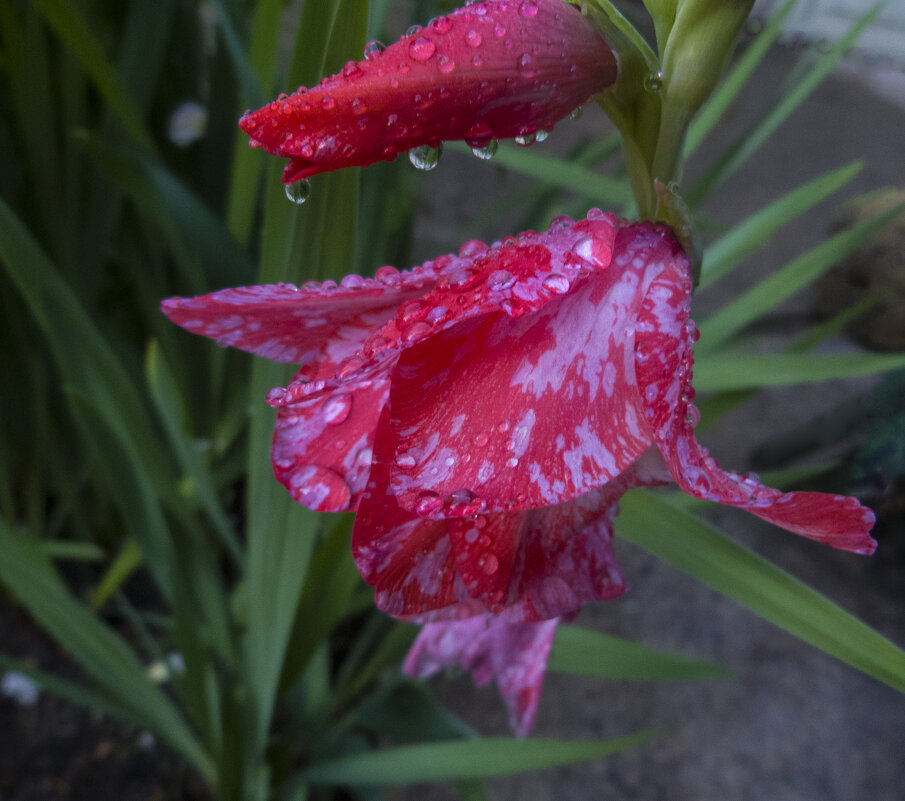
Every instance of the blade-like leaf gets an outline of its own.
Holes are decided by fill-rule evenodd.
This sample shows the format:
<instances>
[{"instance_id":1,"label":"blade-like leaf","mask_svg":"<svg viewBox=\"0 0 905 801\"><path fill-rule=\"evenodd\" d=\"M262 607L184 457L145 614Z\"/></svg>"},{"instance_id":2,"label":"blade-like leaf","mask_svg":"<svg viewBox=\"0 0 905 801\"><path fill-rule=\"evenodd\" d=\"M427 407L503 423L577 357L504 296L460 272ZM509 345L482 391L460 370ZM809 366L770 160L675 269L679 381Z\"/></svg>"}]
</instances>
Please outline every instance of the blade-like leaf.
<instances>
[{"instance_id":1,"label":"blade-like leaf","mask_svg":"<svg viewBox=\"0 0 905 801\"><path fill-rule=\"evenodd\" d=\"M652 649L630 641L571 626L559 626L549 660L548 670L605 679L622 679L646 681L707 679L712 678L730 678L733 674L729 669L722 666L678 656Z\"/></svg>"},{"instance_id":2,"label":"blade-like leaf","mask_svg":"<svg viewBox=\"0 0 905 801\"><path fill-rule=\"evenodd\" d=\"M369 785L397 785L481 778L506 775L606 757L623 750L644 744L654 736L653 732L643 731L634 734L605 740L583 741L567 741L550 739L518 740L503 738L479 738L378 750L313 765L303 772L304 780L312 784Z\"/></svg>"},{"instance_id":3,"label":"blade-like leaf","mask_svg":"<svg viewBox=\"0 0 905 801\"><path fill-rule=\"evenodd\" d=\"M14 535L4 522L0 520L0 579L13 594L48 632L114 700L116 705L128 709L133 719L150 729L190 760L207 778L213 777L210 759L166 696L146 678L144 669L126 643L108 627L102 623L69 593L49 563L34 544Z\"/></svg>"},{"instance_id":4,"label":"blade-like leaf","mask_svg":"<svg viewBox=\"0 0 905 801\"><path fill-rule=\"evenodd\" d=\"M875 5L854 24L851 29L822 56L805 75L784 93L775 107L756 124L747 130L723 153L688 191L685 197L690 206L697 206L749 159L776 130L801 104L816 88L851 48L865 28L873 22L884 5L881 1Z\"/></svg>"},{"instance_id":5,"label":"blade-like leaf","mask_svg":"<svg viewBox=\"0 0 905 801\"><path fill-rule=\"evenodd\" d=\"M699 291L728 274L751 254L768 243L776 231L816 205L850 181L861 168L861 163L857 162L825 174L787 193L744 220L706 248L704 253Z\"/></svg>"},{"instance_id":6,"label":"blade-like leaf","mask_svg":"<svg viewBox=\"0 0 905 801\"><path fill-rule=\"evenodd\" d=\"M791 353L769 354L758 354L722 352L716 354L709 354L694 366L695 385L698 390L711 391L737 390L808 383L861 376L898 369L905 366L905 354L850 353L832 354Z\"/></svg>"},{"instance_id":7,"label":"blade-like leaf","mask_svg":"<svg viewBox=\"0 0 905 801\"><path fill-rule=\"evenodd\" d=\"M702 523L650 492L632 492L622 500L616 524L618 534L744 606L759 616L808 643L900 691L905 693L905 651L796 578Z\"/></svg>"}]
</instances>

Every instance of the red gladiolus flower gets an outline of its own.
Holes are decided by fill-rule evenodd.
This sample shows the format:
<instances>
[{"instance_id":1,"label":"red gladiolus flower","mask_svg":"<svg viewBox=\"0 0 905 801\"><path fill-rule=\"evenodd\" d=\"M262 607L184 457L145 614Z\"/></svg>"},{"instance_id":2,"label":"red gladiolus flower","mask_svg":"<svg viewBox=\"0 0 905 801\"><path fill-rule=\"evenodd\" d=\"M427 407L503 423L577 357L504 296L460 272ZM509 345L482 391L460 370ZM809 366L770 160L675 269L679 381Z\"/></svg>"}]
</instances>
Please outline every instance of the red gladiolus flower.
<instances>
[{"instance_id":1,"label":"red gladiolus flower","mask_svg":"<svg viewBox=\"0 0 905 801\"><path fill-rule=\"evenodd\" d=\"M508 708L510 724L517 736L524 737L533 727L547 664L559 618L528 624L513 624L500 617L486 614L448 623L432 623L425 625L412 647L404 663L404 673L416 678L425 678L441 670L455 666L472 673L475 683L481 687L495 680Z\"/></svg>"},{"instance_id":2,"label":"red gladiolus flower","mask_svg":"<svg viewBox=\"0 0 905 801\"><path fill-rule=\"evenodd\" d=\"M687 259L666 229L648 223L630 224L593 209L586 220L557 219L547 233L526 232L489 248L478 241L405 273L382 267L373 280L350 275L340 283L249 287L163 302L165 314L187 329L263 356L302 365L294 381L267 396L278 411L272 455L275 474L297 501L319 511L357 510L351 548L362 576L376 588L377 606L396 617L424 622L461 619L490 611L512 622L532 622L575 613L587 601L618 596L625 586L609 546L616 501L627 488L673 480L691 496L739 507L798 534L850 551L869 554L876 546L869 534L875 516L854 499L817 493L785 493L762 486L756 477L724 472L695 439L691 349L697 332L689 318L690 282Z\"/></svg>"},{"instance_id":3,"label":"red gladiolus flower","mask_svg":"<svg viewBox=\"0 0 905 801\"><path fill-rule=\"evenodd\" d=\"M362 62L348 62L341 72L324 80L317 86L282 98L242 117L240 127L251 137L251 145L290 160L281 179L287 184L318 173L394 159L400 152L449 140L465 140L474 147L485 147L492 139L531 135L540 130L550 130L556 122L616 81L617 66L613 52L577 8L560 0L489 0L458 9L381 51L376 48Z\"/></svg>"}]
</instances>

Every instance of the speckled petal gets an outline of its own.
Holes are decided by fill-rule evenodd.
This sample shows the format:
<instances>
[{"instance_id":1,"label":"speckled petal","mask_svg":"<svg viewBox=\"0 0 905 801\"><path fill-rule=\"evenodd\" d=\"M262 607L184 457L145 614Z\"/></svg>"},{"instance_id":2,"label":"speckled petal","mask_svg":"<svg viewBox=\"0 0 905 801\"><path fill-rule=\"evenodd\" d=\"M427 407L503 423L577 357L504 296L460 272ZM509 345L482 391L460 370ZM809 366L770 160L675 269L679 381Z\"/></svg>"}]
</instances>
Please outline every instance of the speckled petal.
<instances>
[{"instance_id":1,"label":"speckled petal","mask_svg":"<svg viewBox=\"0 0 905 801\"><path fill-rule=\"evenodd\" d=\"M783 492L764 486L754 474L740 475L724 470L695 439L694 430L698 415L691 402L694 396L692 385L693 345L697 332L689 318L690 279L685 266L678 264L673 268L663 272L649 289L637 327L636 346L637 376L646 408L645 414L670 471L682 490L693 497L739 507L792 532L838 548L864 554L874 553L876 541L868 534L875 521L874 514L855 498L811 492Z\"/></svg>"},{"instance_id":2,"label":"speckled petal","mask_svg":"<svg viewBox=\"0 0 905 801\"><path fill-rule=\"evenodd\" d=\"M221 345L235 347L272 360L310 366L303 374L306 381L332 377L340 364L355 353L367 339L389 319L400 305L430 290L436 279L432 261L411 271L400 272L392 268L382 268L377 280L348 275L339 286L334 282L309 282L301 287L286 283L232 288L193 298L169 298L160 307L170 320L191 332L214 339Z\"/></svg>"},{"instance_id":3,"label":"speckled petal","mask_svg":"<svg viewBox=\"0 0 905 801\"><path fill-rule=\"evenodd\" d=\"M559 620L555 619L529 624L513 623L491 615L482 615L461 621L427 624L417 638L404 662L404 670L407 675L424 679L440 670L458 665L464 670L471 672L478 687L495 680L509 711L510 725L518 737L525 737L533 728L549 655Z\"/></svg>"},{"instance_id":4,"label":"speckled petal","mask_svg":"<svg viewBox=\"0 0 905 801\"><path fill-rule=\"evenodd\" d=\"M570 500L615 478L646 450L652 439L634 375L634 324L649 283L676 257L677 247L665 230L648 225L620 227L612 247L604 229L590 236L583 225L616 223L608 216L518 240L476 264L484 280L457 293L464 300L442 299L459 321L407 348L391 376L392 443L376 443L391 462L390 488L401 505L415 512L421 494L429 490L444 499L444 506L425 512L433 517L466 515L481 511L537 508ZM501 300L486 291L490 276L506 273L512 282ZM441 280L426 300L439 303L445 291ZM518 316L507 314L510 302L518 302Z\"/></svg>"},{"instance_id":5,"label":"speckled petal","mask_svg":"<svg viewBox=\"0 0 905 801\"><path fill-rule=\"evenodd\" d=\"M389 160L414 147L436 144L444 140L466 140L479 148L494 138L513 137L551 129L556 122L616 81L617 64L610 48L578 9L559 0L490 0L452 11L380 52L377 48L362 62L348 62L341 72L322 81L320 85L279 99L242 118L239 125L249 135L251 145L290 159L282 179L287 183L325 171Z\"/></svg>"},{"instance_id":6,"label":"speckled petal","mask_svg":"<svg viewBox=\"0 0 905 801\"><path fill-rule=\"evenodd\" d=\"M275 476L287 489L296 501L315 511L339 512L356 508L370 471L374 431L389 394L389 384L387 379L359 382L334 394L282 407L278 410L271 455Z\"/></svg>"},{"instance_id":7,"label":"speckled petal","mask_svg":"<svg viewBox=\"0 0 905 801\"><path fill-rule=\"evenodd\" d=\"M615 480L571 501L538 509L483 513L467 517L438 520L418 517L400 508L386 488L386 463L377 458L357 516L352 537L353 556L365 580L374 586L377 607L397 617L423 622L460 620L485 611L498 613L511 622L529 622L576 614L585 603L619 597L627 586L612 551L612 521L616 513L618 500L628 488L663 484L669 477L658 454L649 459L650 451ZM429 493L421 500L429 505L438 501ZM380 425L389 424L386 412Z\"/></svg>"}]
</instances>

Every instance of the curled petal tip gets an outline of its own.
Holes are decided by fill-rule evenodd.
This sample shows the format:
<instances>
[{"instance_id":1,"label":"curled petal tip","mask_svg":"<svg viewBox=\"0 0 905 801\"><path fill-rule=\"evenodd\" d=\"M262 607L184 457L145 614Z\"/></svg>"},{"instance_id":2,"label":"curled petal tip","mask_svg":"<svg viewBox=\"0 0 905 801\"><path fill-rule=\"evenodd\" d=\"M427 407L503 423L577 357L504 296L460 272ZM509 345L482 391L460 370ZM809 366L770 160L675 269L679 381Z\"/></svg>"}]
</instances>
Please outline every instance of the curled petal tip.
<instances>
[{"instance_id":1,"label":"curled petal tip","mask_svg":"<svg viewBox=\"0 0 905 801\"><path fill-rule=\"evenodd\" d=\"M495 139L527 136L550 127L615 81L618 67L611 49L578 9L558 0L489 0L460 8L382 50L371 48L365 60L348 63L338 74L324 79L319 85L276 100L254 112L244 114L239 123L253 146L290 160L281 179L286 184L318 173L394 159L398 154L420 146L461 139L480 149Z\"/></svg>"}]
</instances>

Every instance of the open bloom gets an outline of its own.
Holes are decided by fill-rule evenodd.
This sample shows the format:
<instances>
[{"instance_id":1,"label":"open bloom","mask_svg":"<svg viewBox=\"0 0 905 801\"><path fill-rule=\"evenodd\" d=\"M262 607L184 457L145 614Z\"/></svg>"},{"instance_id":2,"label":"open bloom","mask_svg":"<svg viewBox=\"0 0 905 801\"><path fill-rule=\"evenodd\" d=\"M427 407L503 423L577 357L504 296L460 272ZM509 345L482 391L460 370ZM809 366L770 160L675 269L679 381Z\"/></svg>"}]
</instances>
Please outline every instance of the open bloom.
<instances>
[{"instance_id":1,"label":"open bloom","mask_svg":"<svg viewBox=\"0 0 905 801\"><path fill-rule=\"evenodd\" d=\"M627 488L672 479L691 496L739 507L798 534L850 551L871 553L873 514L854 499L815 493L785 493L763 486L756 477L725 472L694 438L692 351L696 330L689 318L690 277L686 258L666 229L646 223L630 224L593 209L586 220L557 219L546 233L527 232L491 247L472 240L459 251L403 273L386 266L372 279L349 275L339 286L332 282L235 288L197 298L165 300L163 310L173 321L194 332L266 357L301 365L294 381L267 396L278 411L272 454L275 474L297 501L319 511L357 510L352 547L359 570L375 588L378 606L396 617L422 620L460 619L490 610L512 621L536 621L573 613L589 600L617 596L624 586L608 545L615 502Z\"/></svg>"},{"instance_id":2,"label":"open bloom","mask_svg":"<svg viewBox=\"0 0 905 801\"><path fill-rule=\"evenodd\" d=\"M441 16L382 51L373 45L364 61L347 63L340 73L324 79L318 86L283 97L241 118L240 126L250 136L252 145L290 160L281 179L286 184L318 173L393 159L402 151L447 140L463 140L478 148L487 146L492 139L531 135L540 130L550 130L556 122L616 81L616 59L604 40L577 8L559 0L486 0Z\"/></svg>"}]
</instances>

